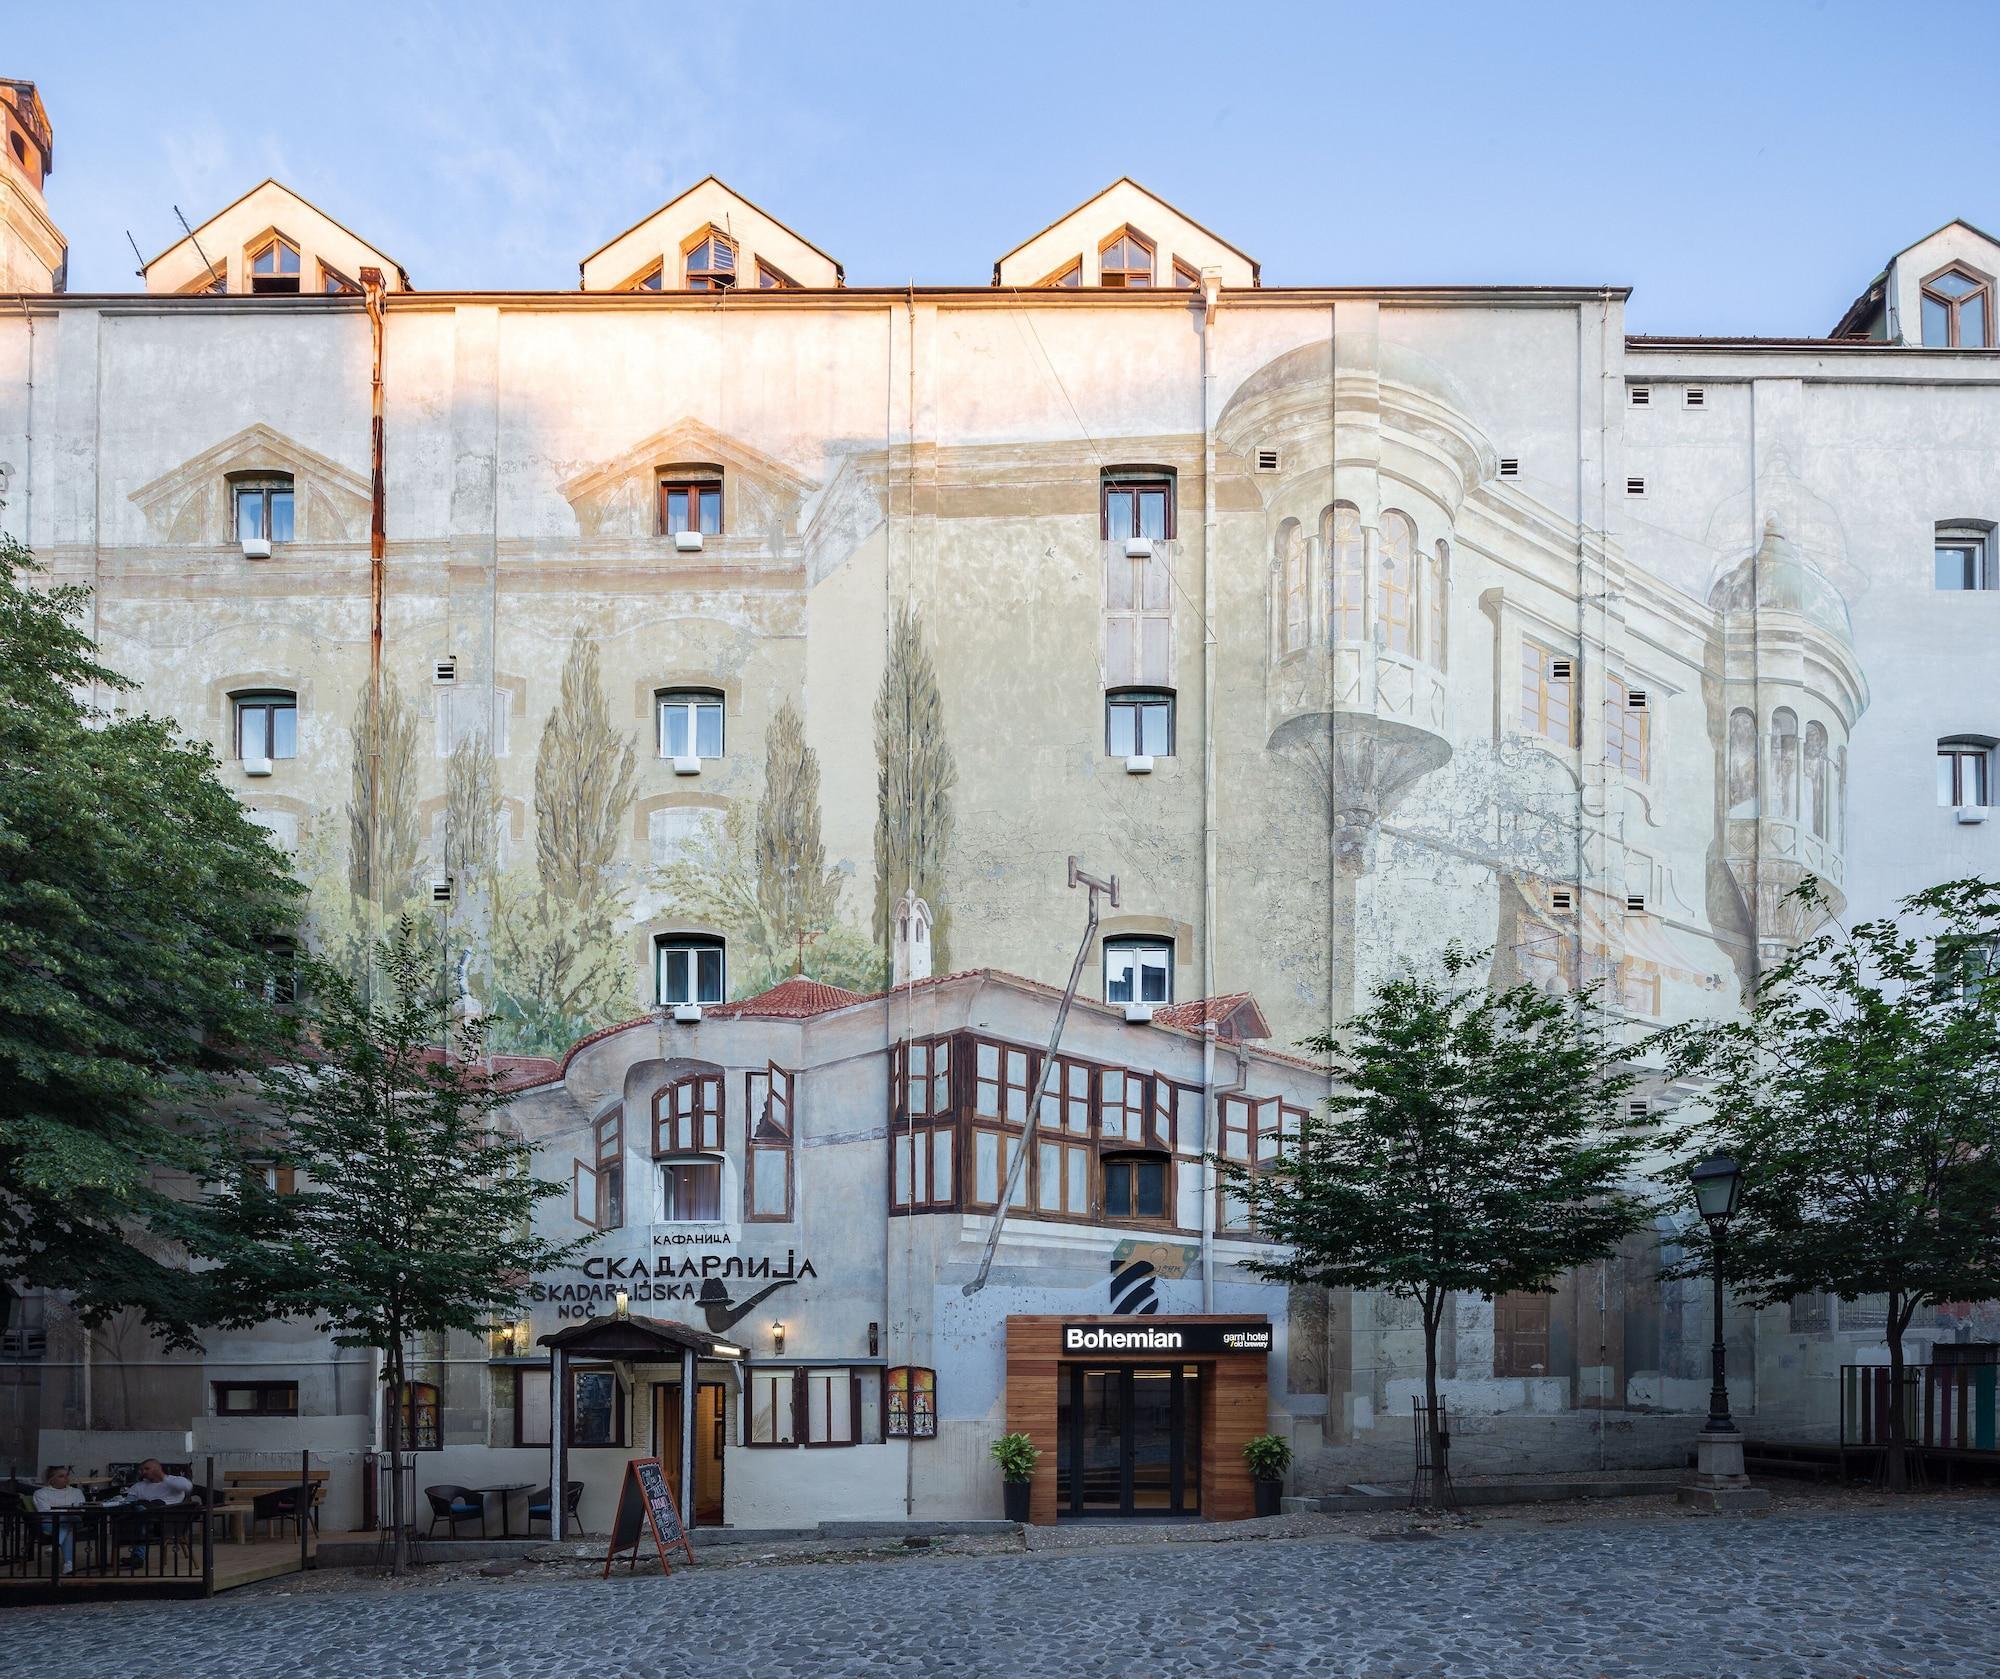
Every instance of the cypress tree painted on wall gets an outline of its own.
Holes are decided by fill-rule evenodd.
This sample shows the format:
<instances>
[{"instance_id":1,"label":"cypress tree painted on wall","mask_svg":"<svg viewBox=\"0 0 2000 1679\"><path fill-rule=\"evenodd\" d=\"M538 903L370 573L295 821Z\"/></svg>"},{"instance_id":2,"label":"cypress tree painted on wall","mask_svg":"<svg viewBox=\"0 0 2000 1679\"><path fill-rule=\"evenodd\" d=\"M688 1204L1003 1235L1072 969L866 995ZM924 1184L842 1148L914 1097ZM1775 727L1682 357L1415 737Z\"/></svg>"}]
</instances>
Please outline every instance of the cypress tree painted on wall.
<instances>
[{"instance_id":1,"label":"cypress tree painted on wall","mask_svg":"<svg viewBox=\"0 0 2000 1679\"><path fill-rule=\"evenodd\" d=\"M582 628L576 630L561 676L559 699L543 730L535 773L537 864L544 891L587 907L609 887L620 848L621 828L632 798L636 772L636 751L629 734L614 727L602 686L596 646Z\"/></svg>"},{"instance_id":2,"label":"cypress tree painted on wall","mask_svg":"<svg viewBox=\"0 0 2000 1679\"><path fill-rule=\"evenodd\" d=\"M500 810L496 764L491 743L484 731L474 731L459 743L446 764L445 867L453 876L470 880L486 877L496 864Z\"/></svg>"},{"instance_id":3,"label":"cypress tree painted on wall","mask_svg":"<svg viewBox=\"0 0 2000 1679\"><path fill-rule=\"evenodd\" d=\"M370 787L376 772L375 734L368 691L364 690L356 704L352 727L351 799L348 808L350 842L349 863L350 892L356 898L373 904L387 916L398 915L414 895L421 852L417 793L417 719L392 672L383 671L380 716L380 788L374 816L376 827L372 872L370 836Z\"/></svg>"},{"instance_id":4,"label":"cypress tree painted on wall","mask_svg":"<svg viewBox=\"0 0 2000 1679\"><path fill-rule=\"evenodd\" d=\"M821 825L820 772L817 754L806 742L802 716L795 702L788 698L774 715L767 738L765 789L758 808L755 842L756 896L764 925L780 959L798 950L802 941L827 932L834 925L839 893L839 876L827 870Z\"/></svg>"},{"instance_id":5,"label":"cypress tree painted on wall","mask_svg":"<svg viewBox=\"0 0 2000 1679\"><path fill-rule=\"evenodd\" d=\"M914 889L933 910L932 944L934 972L949 972L950 905L943 897L943 876L952 838L955 759L945 732L941 694L916 613L900 605L891 628L887 660L874 711L874 733L878 764L878 814L874 852L875 882L872 934L886 955L892 953L894 906L906 889Z\"/></svg>"}]
</instances>

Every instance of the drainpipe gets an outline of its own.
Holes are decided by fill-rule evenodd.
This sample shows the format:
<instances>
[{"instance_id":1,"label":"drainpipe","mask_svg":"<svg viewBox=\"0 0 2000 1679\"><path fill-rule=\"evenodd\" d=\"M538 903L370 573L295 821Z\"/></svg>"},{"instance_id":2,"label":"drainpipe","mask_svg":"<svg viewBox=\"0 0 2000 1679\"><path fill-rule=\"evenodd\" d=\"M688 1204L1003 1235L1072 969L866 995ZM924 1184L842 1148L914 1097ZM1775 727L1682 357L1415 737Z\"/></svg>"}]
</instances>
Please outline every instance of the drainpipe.
<instances>
[{"instance_id":1,"label":"drainpipe","mask_svg":"<svg viewBox=\"0 0 2000 1679\"><path fill-rule=\"evenodd\" d=\"M1217 808L1215 729L1216 666L1216 538L1217 528L1212 387L1212 330L1222 288L1219 273L1211 269L1202 274L1201 392L1203 443L1203 865L1202 996L1208 1000L1215 995ZM1209 1022L1203 1034L1203 1116L1201 1248L1202 1311L1214 1311L1214 1276L1215 1178L1211 1158L1216 1147L1215 1027Z\"/></svg>"},{"instance_id":2,"label":"drainpipe","mask_svg":"<svg viewBox=\"0 0 2000 1679\"><path fill-rule=\"evenodd\" d=\"M385 455L383 363L384 359L384 276L379 268L365 267L360 270L364 307L370 320L372 345L371 395L370 666L368 706L370 737L370 768L368 798L368 883L370 895L379 908L381 897L379 876L379 808L382 767L382 672L385 578Z\"/></svg>"}]
</instances>

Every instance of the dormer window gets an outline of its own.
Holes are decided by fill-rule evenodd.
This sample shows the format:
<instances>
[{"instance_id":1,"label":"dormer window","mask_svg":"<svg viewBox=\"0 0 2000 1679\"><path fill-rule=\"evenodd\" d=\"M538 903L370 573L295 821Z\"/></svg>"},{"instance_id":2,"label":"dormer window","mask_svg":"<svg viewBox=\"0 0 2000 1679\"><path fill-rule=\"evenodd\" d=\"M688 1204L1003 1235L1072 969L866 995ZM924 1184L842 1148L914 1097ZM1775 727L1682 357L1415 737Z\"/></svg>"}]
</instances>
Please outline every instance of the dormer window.
<instances>
[{"instance_id":1,"label":"dormer window","mask_svg":"<svg viewBox=\"0 0 2000 1679\"><path fill-rule=\"evenodd\" d=\"M697 532L705 536L721 535L723 528L722 481L719 468L675 468L662 474L660 482L660 534L671 537L682 533Z\"/></svg>"},{"instance_id":2,"label":"dormer window","mask_svg":"<svg viewBox=\"0 0 2000 1679\"><path fill-rule=\"evenodd\" d=\"M254 294L297 294L300 290L300 254L297 246L281 235L273 234L264 244L252 252L249 266L251 290Z\"/></svg>"},{"instance_id":3,"label":"dormer window","mask_svg":"<svg viewBox=\"0 0 2000 1679\"><path fill-rule=\"evenodd\" d=\"M1038 289L1073 289L1081 286L1081 258L1078 257L1037 283Z\"/></svg>"},{"instance_id":4,"label":"dormer window","mask_svg":"<svg viewBox=\"0 0 2000 1679\"><path fill-rule=\"evenodd\" d=\"M684 248L683 257L686 289L693 291L724 291L735 288L737 276L737 256L735 244L721 231L711 228L690 245Z\"/></svg>"},{"instance_id":5,"label":"dormer window","mask_svg":"<svg viewBox=\"0 0 2000 1679\"><path fill-rule=\"evenodd\" d=\"M1199 289L1201 282L1198 270L1177 257L1172 263L1172 286L1177 289Z\"/></svg>"},{"instance_id":6,"label":"dormer window","mask_svg":"<svg viewBox=\"0 0 2000 1679\"><path fill-rule=\"evenodd\" d=\"M320 268L322 293L333 295L359 295L361 289L358 284L322 261Z\"/></svg>"},{"instance_id":7,"label":"dormer window","mask_svg":"<svg viewBox=\"0 0 2000 1679\"><path fill-rule=\"evenodd\" d=\"M757 284L759 289L798 289L798 283L783 272L760 258L756 263Z\"/></svg>"},{"instance_id":8,"label":"dormer window","mask_svg":"<svg viewBox=\"0 0 2000 1679\"><path fill-rule=\"evenodd\" d=\"M1922 343L1929 347L1985 348L1990 346L1991 299L1989 282L1959 267L1950 267L1923 281L1921 300Z\"/></svg>"},{"instance_id":9,"label":"dormer window","mask_svg":"<svg viewBox=\"0 0 2000 1679\"><path fill-rule=\"evenodd\" d=\"M289 476L272 476L239 480L235 487L236 532L238 541L264 540L275 543L291 542L294 536L294 507L293 482Z\"/></svg>"},{"instance_id":10,"label":"dormer window","mask_svg":"<svg viewBox=\"0 0 2000 1679\"><path fill-rule=\"evenodd\" d=\"M1099 257L1100 286L1113 289L1151 288L1154 283L1154 246L1128 227L1101 247Z\"/></svg>"},{"instance_id":11,"label":"dormer window","mask_svg":"<svg viewBox=\"0 0 2000 1679\"><path fill-rule=\"evenodd\" d=\"M628 282L621 289L629 291L658 292L664 290L664 262L660 261L655 263Z\"/></svg>"}]
</instances>

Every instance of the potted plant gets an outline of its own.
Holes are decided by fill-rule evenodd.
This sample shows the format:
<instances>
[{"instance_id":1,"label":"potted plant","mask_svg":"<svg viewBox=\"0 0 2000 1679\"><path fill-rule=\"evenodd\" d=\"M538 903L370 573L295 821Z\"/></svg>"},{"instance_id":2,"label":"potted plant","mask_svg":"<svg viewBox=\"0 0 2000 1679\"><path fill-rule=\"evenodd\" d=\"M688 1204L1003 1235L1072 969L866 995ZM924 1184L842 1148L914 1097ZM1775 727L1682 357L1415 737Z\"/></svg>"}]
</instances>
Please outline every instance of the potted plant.
<instances>
[{"instance_id":1,"label":"potted plant","mask_svg":"<svg viewBox=\"0 0 2000 1679\"><path fill-rule=\"evenodd\" d=\"M1030 1485L1034 1464L1040 1454L1025 1432L1003 1434L990 1445L991 1455L1002 1471L1005 1518L1010 1521L1027 1522L1030 1510Z\"/></svg>"},{"instance_id":2,"label":"potted plant","mask_svg":"<svg viewBox=\"0 0 2000 1679\"><path fill-rule=\"evenodd\" d=\"M1284 1477L1292 1459L1292 1450L1286 1440L1272 1432L1250 1438L1243 1446L1243 1453L1253 1479L1256 1517L1279 1515Z\"/></svg>"}]
</instances>

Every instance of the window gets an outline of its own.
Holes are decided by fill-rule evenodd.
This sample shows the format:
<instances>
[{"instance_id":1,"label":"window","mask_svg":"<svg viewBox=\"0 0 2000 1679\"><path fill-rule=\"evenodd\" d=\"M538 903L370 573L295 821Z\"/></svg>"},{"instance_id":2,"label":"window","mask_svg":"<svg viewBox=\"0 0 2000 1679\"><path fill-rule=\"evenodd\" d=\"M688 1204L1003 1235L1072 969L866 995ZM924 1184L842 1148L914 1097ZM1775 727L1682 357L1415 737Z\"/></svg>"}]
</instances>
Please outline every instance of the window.
<instances>
[{"instance_id":1,"label":"window","mask_svg":"<svg viewBox=\"0 0 2000 1679\"><path fill-rule=\"evenodd\" d=\"M294 1417L298 1415L298 1385L296 1381L268 1382L218 1382L212 1383L215 1416Z\"/></svg>"},{"instance_id":2,"label":"window","mask_svg":"<svg viewBox=\"0 0 2000 1679\"><path fill-rule=\"evenodd\" d=\"M626 283L624 290L658 292L664 288L664 262L656 262Z\"/></svg>"},{"instance_id":3,"label":"window","mask_svg":"<svg viewBox=\"0 0 2000 1679\"><path fill-rule=\"evenodd\" d=\"M1176 258L1172 266L1172 284L1177 289L1200 289L1200 272L1183 260Z\"/></svg>"},{"instance_id":4,"label":"window","mask_svg":"<svg viewBox=\"0 0 2000 1679\"><path fill-rule=\"evenodd\" d=\"M1135 1153L1105 1156L1102 1164L1103 1184L1103 1214L1108 1219L1168 1220L1168 1159L1165 1155Z\"/></svg>"},{"instance_id":5,"label":"window","mask_svg":"<svg viewBox=\"0 0 2000 1679\"><path fill-rule=\"evenodd\" d=\"M1574 744L1575 713L1573 705L1574 661L1554 655L1549 649L1525 638L1522 643L1521 676L1521 727L1529 733L1567 745Z\"/></svg>"},{"instance_id":6,"label":"window","mask_svg":"<svg viewBox=\"0 0 2000 1679\"><path fill-rule=\"evenodd\" d=\"M1113 289L1149 288L1154 284L1154 246L1130 228L1125 228L1099 249L1100 286Z\"/></svg>"},{"instance_id":7,"label":"window","mask_svg":"<svg viewBox=\"0 0 2000 1679\"><path fill-rule=\"evenodd\" d=\"M658 947L658 997L662 1006L681 1004L719 1004L726 999L724 943L716 938L676 936L659 940Z\"/></svg>"},{"instance_id":8,"label":"window","mask_svg":"<svg viewBox=\"0 0 2000 1679\"><path fill-rule=\"evenodd\" d=\"M551 1376L547 1366L517 1367L512 1372L514 1390L514 1446L548 1448L551 1405Z\"/></svg>"},{"instance_id":9,"label":"window","mask_svg":"<svg viewBox=\"0 0 2000 1679\"><path fill-rule=\"evenodd\" d=\"M577 1160L573 1162L573 1213L578 1222L600 1230L618 1229L624 1226L624 1131L622 1106L601 1117L593 1126L593 1163Z\"/></svg>"},{"instance_id":10,"label":"window","mask_svg":"<svg viewBox=\"0 0 2000 1679\"><path fill-rule=\"evenodd\" d=\"M1989 802L1989 777L1992 748L1990 743L1976 738L1966 737L1938 741L1938 804L1951 807L1986 806Z\"/></svg>"},{"instance_id":11,"label":"window","mask_svg":"<svg viewBox=\"0 0 2000 1679\"><path fill-rule=\"evenodd\" d=\"M236 756L243 760L293 758L296 754L296 696L280 691L241 694L233 698Z\"/></svg>"},{"instance_id":12,"label":"window","mask_svg":"<svg viewBox=\"0 0 2000 1679\"><path fill-rule=\"evenodd\" d=\"M1218 1103L1221 1155L1262 1175L1276 1168L1297 1145L1305 1118L1304 1110L1282 1103L1277 1099L1222 1095ZM1225 1183L1217 1183L1217 1231L1236 1234L1254 1234L1255 1222L1249 1203L1231 1193Z\"/></svg>"},{"instance_id":13,"label":"window","mask_svg":"<svg viewBox=\"0 0 2000 1679\"><path fill-rule=\"evenodd\" d=\"M2000 578L1996 578L1991 545L1992 531L1974 526L1954 526L1938 525L1934 538L1935 586L1938 590L1952 591L1989 589L2000 585Z\"/></svg>"},{"instance_id":14,"label":"window","mask_svg":"<svg viewBox=\"0 0 2000 1679\"><path fill-rule=\"evenodd\" d=\"M913 1040L892 1047L891 1209L903 1211L944 1209L956 1204L955 1112L952 1085L952 1043L948 1036Z\"/></svg>"},{"instance_id":15,"label":"window","mask_svg":"<svg viewBox=\"0 0 2000 1679\"><path fill-rule=\"evenodd\" d=\"M1174 693L1161 690L1117 690L1106 695L1106 750L1112 757L1130 757L1135 755L1172 756L1174 745Z\"/></svg>"},{"instance_id":16,"label":"window","mask_svg":"<svg viewBox=\"0 0 2000 1679\"><path fill-rule=\"evenodd\" d=\"M1650 717L1647 710L1633 706L1634 692L1621 680L1608 676L1605 680L1604 711L1607 763L1632 779L1644 780L1648 774Z\"/></svg>"},{"instance_id":17,"label":"window","mask_svg":"<svg viewBox=\"0 0 2000 1679\"><path fill-rule=\"evenodd\" d=\"M241 481L235 488L236 533L238 541L263 540L288 543L294 539L294 515L293 482L288 476Z\"/></svg>"},{"instance_id":18,"label":"window","mask_svg":"<svg viewBox=\"0 0 2000 1679\"><path fill-rule=\"evenodd\" d=\"M705 536L721 535L723 530L722 484L719 475L697 477L662 477L660 484L660 534L669 536L697 531Z\"/></svg>"},{"instance_id":19,"label":"window","mask_svg":"<svg viewBox=\"0 0 2000 1679\"><path fill-rule=\"evenodd\" d=\"M793 1126L793 1074L771 1063L765 1071L746 1073L746 1151L745 1218L752 1221L785 1221L793 1216L794 1131Z\"/></svg>"},{"instance_id":20,"label":"window","mask_svg":"<svg viewBox=\"0 0 2000 1679\"><path fill-rule=\"evenodd\" d=\"M404 1382L400 1395L402 1448L413 1451L441 1449L441 1411L438 1388L434 1383Z\"/></svg>"},{"instance_id":21,"label":"window","mask_svg":"<svg viewBox=\"0 0 2000 1679\"><path fill-rule=\"evenodd\" d=\"M1439 540L1427 561L1425 584L1425 599L1427 618L1424 651L1430 662L1440 670L1446 669L1447 590L1449 585L1450 552L1447 541Z\"/></svg>"},{"instance_id":22,"label":"window","mask_svg":"<svg viewBox=\"0 0 2000 1679\"><path fill-rule=\"evenodd\" d=\"M722 1219L722 1163L719 1157L709 1156L660 1161L661 1195L660 1221L666 1223L717 1223Z\"/></svg>"},{"instance_id":23,"label":"window","mask_svg":"<svg viewBox=\"0 0 2000 1679\"><path fill-rule=\"evenodd\" d=\"M261 941L266 967L263 988L264 1002L275 1007L288 1007L298 1002L299 990L297 966L298 954L296 941L285 937L274 937Z\"/></svg>"},{"instance_id":24,"label":"window","mask_svg":"<svg viewBox=\"0 0 2000 1679\"><path fill-rule=\"evenodd\" d=\"M687 289L693 291L721 291L732 289L736 282L736 247L726 234L712 228L683 250L683 261Z\"/></svg>"},{"instance_id":25,"label":"window","mask_svg":"<svg viewBox=\"0 0 2000 1679\"><path fill-rule=\"evenodd\" d=\"M1415 533L1411 521L1402 513L1391 509L1383 514L1378 591L1378 607L1382 648L1393 653L1408 654L1412 652L1413 618L1412 610Z\"/></svg>"},{"instance_id":26,"label":"window","mask_svg":"<svg viewBox=\"0 0 2000 1679\"><path fill-rule=\"evenodd\" d=\"M1805 812L1812 835L1824 839L1830 836L1830 766L1828 758L1828 735L1823 725L1816 719L1807 723L1803 739L1803 762L1805 782Z\"/></svg>"},{"instance_id":27,"label":"window","mask_svg":"<svg viewBox=\"0 0 2000 1679\"><path fill-rule=\"evenodd\" d=\"M1160 474L1144 475L1108 471L1103 475L1101 491L1101 537L1120 542L1135 536L1155 540L1172 540L1175 533L1175 486L1172 477Z\"/></svg>"},{"instance_id":28,"label":"window","mask_svg":"<svg viewBox=\"0 0 2000 1679\"><path fill-rule=\"evenodd\" d=\"M1305 534L1296 519L1285 519L1277 536L1275 562L1277 598L1280 623L1278 642L1282 654L1289 655L1305 649L1310 642L1310 559Z\"/></svg>"},{"instance_id":29,"label":"window","mask_svg":"<svg viewBox=\"0 0 2000 1679\"><path fill-rule=\"evenodd\" d=\"M1923 282L1921 297L1921 333L1923 345L1934 347L1987 348L1989 344L1990 289L1987 282L1965 270L1951 266Z\"/></svg>"},{"instance_id":30,"label":"window","mask_svg":"<svg viewBox=\"0 0 2000 1679\"><path fill-rule=\"evenodd\" d=\"M359 295L361 289L357 284L335 269L322 262L320 265L321 291L327 294L342 295Z\"/></svg>"},{"instance_id":31,"label":"window","mask_svg":"<svg viewBox=\"0 0 2000 1679\"><path fill-rule=\"evenodd\" d=\"M754 1367L745 1372L749 1397L749 1446L791 1446L799 1443L794 1429L795 1396L800 1372L791 1368L761 1369Z\"/></svg>"},{"instance_id":32,"label":"window","mask_svg":"<svg viewBox=\"0 0 2000 1679\"><path fill-rule=\"evenodd\" d=\"M654 1131L653 1152L656 1157L690 1154L720 1154L722 1147L722 1079L720 1074L695 1074L677 1080L658 1092L654 1099Z\"/></svg>"},{"instance_id":33,"label":"window","mask_svg":"<svg viewBox=\"0 0 2000 1679\"><path fill-rule=\"evenodd\" d=\"M1081 260L1079 256L1037 283L1037 289L1071 289L1081 287Z\"/></svg>"},{"instance_id":34,"label":"window","mask_svg":"<svg viewBox=\"0 0 2000 1679\"><path fill-rule=\"evenodd\" d=\"M1112 1003L1172 1003L1173 951L1171 945L1159 940L1106 940L1104 950L1104 971L1105 1001Z\"/></svg>"},{"instance_id":35,"label":"window","mask_svg":"<svg viewBox=\"0 0 2000 1679\"><path fill-rule=\"evenodd\" d=\"M706 690L676 690L658 695L659 749L662 758L691 757L714 760L723 757L724 723L724 699L720 693Z\"/></svg>"},{"instance_id":36,"label":"window","mask_svg":"<svg viewBox=\"0 0 2000 1679\"><path fill-rule=\"evenodd\" d=\"M567 1444L572 1447L624 1447L626 1443L625 1407L615 1368L580 1366L569 1370Z\"/></svg>"},{"instance_id":37,"label":"window","mask_svg":"<svg viewBox=\"0 0 2000 1679\"><path fill-rule=\"evenodd\" d=\"M1934 949L1934 964L1937 975L1961 1006L1975 1008L2000 1006L2000 938L1981 935L1960 935L1940 938Z\"/></svg>"},{"instance_id":38,"label":"window","mask_svg":"<svg viewBox=\"0 0 2000 1679\"><path fill-rule=\"evenodd\" d=\"M749 1399L749 1445L827 1447L878 1444L883 1440L882 1371L878 1365L835 1365L795 1367L753 1366L745 1372Z\"/></svg>"},{"instance_id":39,"label":"window","mask_svg":"<svg viewBox=\"0 0 2000 1679\"><path fill-rule=\"evenodd\" d=\"M760 258L756 264L757 283L759 289L798 289L798 283L783 272Z\"/></svg>"},{"instance_id":40,"label":"window","mask_svg":"<svg viewBox=\"0 0 2000 1679\"><path fill-rule=\"evenodd\" d=\"M281 235L273 235L265 244L253 251L249 266L252 292L258 294L297 294L300 290L300 256L297 246Z\"/></svg>"},{"instance_id":41,"label":"window","mask_svg":"<svg viewBox=\"0 0 2000 1679\"><path fill-rule=\"evenodd\" d=\"M270 1160L254 1161L246 1163L246 1172L270 1194L284 1196L296 1193L296 1169L290 1165Z\"/></svg>"},{"instance_id":42,"label":"window","mask_svg":"<svg viewBox=\"0 0 2000 1679\"><path fill-rule=\"evenodd\" d=\"M1364 606L1364 540L1357 507L1337 502L1323 520L1323 542L1329 556L1332 634L1335 640L1359 641L1363 634Z\"/></svg>"}]
</instances>

